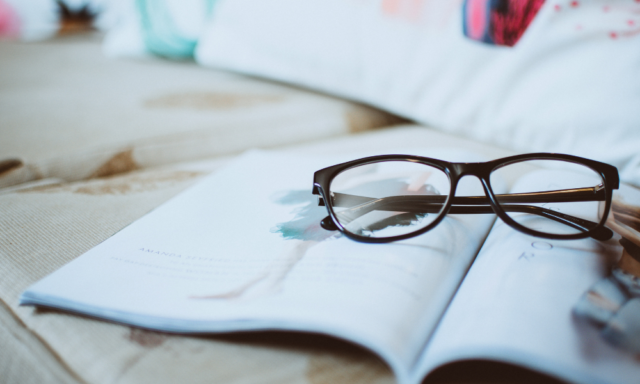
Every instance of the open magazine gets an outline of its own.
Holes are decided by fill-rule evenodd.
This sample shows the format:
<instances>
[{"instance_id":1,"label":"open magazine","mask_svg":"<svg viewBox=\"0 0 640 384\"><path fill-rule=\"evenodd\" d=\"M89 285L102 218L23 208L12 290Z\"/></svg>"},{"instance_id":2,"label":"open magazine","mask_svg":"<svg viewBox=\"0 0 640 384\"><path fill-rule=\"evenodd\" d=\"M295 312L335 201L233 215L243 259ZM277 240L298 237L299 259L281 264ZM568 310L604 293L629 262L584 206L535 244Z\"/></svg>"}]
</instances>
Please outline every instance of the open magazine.
<instances>
[{"instance_id":1,"label":"open magazine","mask_svg":"<svg viewBox=\"0 0 640 384\"><path fill-rule=\"evenodd\" d=\"M388 244L363 244L348 239L336 231L323 230L319 222L328 214L311 193L311 180L315 170L349 159L296 156L258 151L249 153L159 207L57 271L30 287L21 297L21 304L48 306L151 329L183 333L205 333L256 330L288 330L324 333L357 343L380 355L394 371L399 383L417 383L439 366L464 359L486 359L513 363L571 381L589 383L635 383L640 375L640 364L634 355L608 345L594 328L572 316L573 306L590 286L607 275L621 248L615 240L599 242L592 239L555 241L527 236L505 225L492 214L447 216L437 227L421 236ZM465 177L457 188L458 195L483 195L479 181ZM537 170L518 177L511 189L545 180L545 170ZM477 157L445 152L428 156L461 161L478 161ZM640 194L630 190L631 198L640 201Z\"/></svg>"}]
</instances>

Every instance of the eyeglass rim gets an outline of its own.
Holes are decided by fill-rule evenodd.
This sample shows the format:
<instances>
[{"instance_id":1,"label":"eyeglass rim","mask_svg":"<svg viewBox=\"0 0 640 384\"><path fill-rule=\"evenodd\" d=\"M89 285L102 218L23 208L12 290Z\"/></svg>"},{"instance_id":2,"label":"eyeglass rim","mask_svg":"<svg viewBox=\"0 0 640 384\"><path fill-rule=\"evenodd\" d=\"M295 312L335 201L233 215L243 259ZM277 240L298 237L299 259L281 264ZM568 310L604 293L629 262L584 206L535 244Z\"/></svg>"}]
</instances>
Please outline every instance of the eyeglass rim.
<instances>
[{"instance_id":1,"label":"eyeglass rim","mask_svg":"<svg viewBox=\"0 0 640 384\"><path fill-rule=\"evenodd\" d=\"M338 164L318 170L314 174L313 194L321 196L325 202L327 210L333 222L342 233L349 238L360 242L371 243L386 243L408 239L425 233L437 226L446 216L450 210L457 185L463 176L472 175L479 178L485 193L495 214L508 225L521 232L533 236L550 239L564 240L581 239L590 237L604 226L611 209L613 190L619 189L619 177L617 168L609 164L578 156L565 154L540 152L523 154L500 158L485 162L472 162L468 163L454 162L414 155L396 154L381 155L362 158ZM450 183L450 190L443 208L436 218L428 226L403 235L376 238L358 235L346 230L337 218L330 200L325 191L330 191L330 185L334 178L341 173L354 167L386 161L404 161L424 164L439 169L448 176ZM513 220L501 207L497 200L490 183L490 174L501 167L529 160L556 160L574 163L588 167L601 176L605 189L605 206L604 213L596 226L588 231L572 234L551 234L537 231L526 227Z\"/></svg>"}]
</instances>

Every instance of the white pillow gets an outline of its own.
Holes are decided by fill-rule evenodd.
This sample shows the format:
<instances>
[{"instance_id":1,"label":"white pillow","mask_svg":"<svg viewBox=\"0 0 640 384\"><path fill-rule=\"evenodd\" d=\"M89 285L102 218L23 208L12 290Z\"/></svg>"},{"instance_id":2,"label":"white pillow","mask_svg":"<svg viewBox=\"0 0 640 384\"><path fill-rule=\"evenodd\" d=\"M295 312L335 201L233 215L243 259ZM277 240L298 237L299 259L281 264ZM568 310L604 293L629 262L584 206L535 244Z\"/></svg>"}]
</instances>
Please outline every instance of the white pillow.
<instances>
[{"instance_id":1,"label":"white pillow","mask_svg":"<svg viewBox=\"0 0 640 384\"><path fill-rule=\"evenodd\" d=\"M570 153L609 162L619 167L623 180L640 186L640 2L635 0L545 1L514 47L488 44L466 37L462 30L477 38L478 18L466 14L468 23L463 26L463 15L474 7L491 5L489 0L448 1L398 0L220 0L216 5L211 22L199 41L195 58L202 64L276 79L318 89L371 104L443 130L525 152L537 151Z\"/></svg>"}]
</instances>

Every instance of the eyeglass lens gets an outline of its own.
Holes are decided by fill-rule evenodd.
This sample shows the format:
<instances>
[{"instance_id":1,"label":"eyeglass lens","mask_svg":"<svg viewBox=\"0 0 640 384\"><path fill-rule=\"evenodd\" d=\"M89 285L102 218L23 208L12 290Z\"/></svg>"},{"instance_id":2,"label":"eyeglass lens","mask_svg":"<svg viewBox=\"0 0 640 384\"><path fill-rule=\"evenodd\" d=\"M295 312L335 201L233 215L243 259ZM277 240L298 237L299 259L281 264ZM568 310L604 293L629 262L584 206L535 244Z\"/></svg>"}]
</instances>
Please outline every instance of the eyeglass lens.
<instances>
[{"instance_id":1,"label":"eyeglass lens","mask_svg":"<svg viewBox=\"0 0 640 384\"><path fill-rule=\"evenodd\" d=\"M529 160L507 165L493 171L491 175L491 184L509 174L527 175L514 185L509 194L496 196L499 204L510 218L523 227L547 234L558 235L570 235L583 232L599 222L599 203L605 199L604 183L599 173L586 166L566 161L552 160ZM538 194L536 195L519 195L517 194Z\"/></svg>"},{"instance_id":2,"label":"eyeglass lens","mask_svg":"<svg viewBox=\"0 0 640 384\"><path fill-rule=\"evenodd\" d=\"M443 210L444 204L450 191L450 180L444 172L434 167L409 161L385 161L353 167L338 174L331 182L330 191L332 206L339 222L348 232L361 236L381 238L403 235L417 231L431 224Z\"/></svg>"}]
</instances>

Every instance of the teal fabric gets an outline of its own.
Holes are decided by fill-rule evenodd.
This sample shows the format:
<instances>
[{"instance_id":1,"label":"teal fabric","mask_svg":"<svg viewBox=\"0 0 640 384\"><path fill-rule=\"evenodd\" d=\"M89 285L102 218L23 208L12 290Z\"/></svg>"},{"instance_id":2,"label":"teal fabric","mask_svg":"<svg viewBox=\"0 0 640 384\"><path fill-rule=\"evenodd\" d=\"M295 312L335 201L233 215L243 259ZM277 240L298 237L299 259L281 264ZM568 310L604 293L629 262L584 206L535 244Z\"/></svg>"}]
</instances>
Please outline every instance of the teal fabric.
<instances>
[{"instance_id":1,"label":"teal fabric","mask_svg":"<svg viewBox=\"0 0 640 384\"><path fill-rule=\"evenodd\" d=\"M142 30L144 42L146 47L149 52L163 57L181 59L192 58L198 41L181 35L175 24L173 17L170 12L165 0L136 0L136 6L141 19ZM207 15L210 16L213 11L213 7L216 0L202 0L206 1Z\"/></svg>"}]
</instances>

